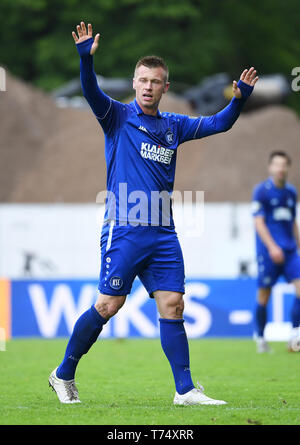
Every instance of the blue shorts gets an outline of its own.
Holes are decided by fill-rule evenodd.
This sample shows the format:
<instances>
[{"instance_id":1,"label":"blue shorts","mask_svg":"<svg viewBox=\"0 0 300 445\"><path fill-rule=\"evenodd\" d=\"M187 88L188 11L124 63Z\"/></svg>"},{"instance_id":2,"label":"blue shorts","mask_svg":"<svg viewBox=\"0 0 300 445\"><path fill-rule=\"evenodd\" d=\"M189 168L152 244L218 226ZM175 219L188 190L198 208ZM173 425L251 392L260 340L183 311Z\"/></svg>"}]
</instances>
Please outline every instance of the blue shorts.
<instances>
[{"instance_id":1,"label":"blue shorts","mask_svg":"<svg viewBox=\"0 0 300 445\"><path fill-rule=\"evenodd\" d=\"M257 256L258 272L258 287L263 288L268 288L273 286L277 281L280 276L284 276L288 283L296 279L300 279L300 256L296 250L292 251L284 251L285 261L281 264L277 264L273 262L268 253L260 254Z\"/></svg>"},{"instance_id":2,"label":"blue shorts","mask_svg":"<svg viewBox=\"0 0 300 445\"><path fill-rule=\"evenodd\" d=\"M101 263L99 283L98 288L102 294L121 296L126 296L130 293L133 281L138 276L144 286L151 297L153 297L152 293L157 290L175 291L185 293L184 284L185 278L183 257L182 252L175 229L171 227L161 226L134 226L128 225L124 226L116 225L112 222L103 225L101 237Z\"/></svg>"}]
</instances>

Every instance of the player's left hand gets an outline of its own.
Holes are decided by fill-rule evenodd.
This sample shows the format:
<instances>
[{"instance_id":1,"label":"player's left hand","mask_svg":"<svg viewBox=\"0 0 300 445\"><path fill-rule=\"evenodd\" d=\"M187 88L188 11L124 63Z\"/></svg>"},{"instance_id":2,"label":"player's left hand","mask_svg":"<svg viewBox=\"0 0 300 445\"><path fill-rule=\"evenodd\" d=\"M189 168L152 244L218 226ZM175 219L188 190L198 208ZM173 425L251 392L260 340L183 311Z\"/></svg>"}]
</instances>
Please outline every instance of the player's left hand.
<instances>
[{"instance_id":1,"label":"player's left hand","mask_svg":"<svg viewBox=\"0 0 300 445\"><path fill-rule=\"evenodd\" d=\"M72 34L75 44L78 44L83 42L86 40L91 39L93 35L93 31L92 26L89 22L87 30L85 24L82 20L79 26L78 24L76 27L78 35L78 37L74 31L73 30ZM96 51L98 47L100 37L100 33L96 34L95 38L91 47L90 54L93 55Z\"/></svg>"},{"instance_id":2,"label":"player's left hand","mask_svg":"<svg viewBox=\"0 0 300 445\"><path fill-rule=\"evenodd\" d=\"M242 73L239 79L248 85L254 87L259 78L260 77L256 76L257 72L254 68L255 67L251 67L249 70L245 69ZM237 85L237 83L234 79L233 84L233 92L234 96L238 99L242 98L242 94L240 89Z\"/></svg>"}]
</instances>

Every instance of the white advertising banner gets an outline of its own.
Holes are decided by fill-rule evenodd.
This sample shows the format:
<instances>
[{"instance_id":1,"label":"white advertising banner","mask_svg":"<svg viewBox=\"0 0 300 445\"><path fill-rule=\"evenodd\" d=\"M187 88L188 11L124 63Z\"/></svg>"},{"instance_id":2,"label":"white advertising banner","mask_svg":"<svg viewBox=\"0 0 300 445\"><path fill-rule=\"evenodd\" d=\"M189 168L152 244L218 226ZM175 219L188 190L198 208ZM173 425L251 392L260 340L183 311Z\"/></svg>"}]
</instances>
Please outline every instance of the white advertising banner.
<instances>
[{"instance_id":1,"label":"white advertising banner","mask_svg":"<svg viewBox=\"0 0 300 445\"><path fill-rule=\"evenodd\" d=\"M89 204L4 204L0 206L0 275L9 278L23 278L27 277L42 278L94 278L98 276L100 263L100 238L104 209L102 205ZM183 252L187 277L201 276L211 278L217 277L232 278L245 274L253 276L256 274L253 223L250 204L233 204L229 203L219 204L205 203L197 210L195 205L186 203L182 206L174 204L174 216L176 228Z\"/></svg>"}]
</instances>

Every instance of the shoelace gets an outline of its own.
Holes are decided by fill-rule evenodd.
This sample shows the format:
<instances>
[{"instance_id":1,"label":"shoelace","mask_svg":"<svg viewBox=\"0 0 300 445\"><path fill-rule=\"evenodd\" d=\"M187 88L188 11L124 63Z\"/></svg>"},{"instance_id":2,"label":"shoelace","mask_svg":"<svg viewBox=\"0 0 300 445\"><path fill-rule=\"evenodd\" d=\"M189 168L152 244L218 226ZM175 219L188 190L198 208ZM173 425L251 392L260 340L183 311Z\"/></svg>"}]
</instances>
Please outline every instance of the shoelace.
<instances>
[{"instance_id":1,"label":"shoelace","mask_svg":"<svg viewBox=\"0 0 300 445\"><path fill-rule=\"evenodd\" d=\"M64 384L67 394L71 401L78 398L78 390L75 384L75 381L73 380L69 382L64 382Z\"/></svg>"},{"instance_id":2,"label":"shoelace","mask_svg":"<svg viewBox=\"0 0 300 445\"><path fill-rule=\"evenodd\" d=\"M196 386L197 391L201 391L199 392L204 393L204 388L197 380L197 388Z\"/></svg>"}]
</instances>

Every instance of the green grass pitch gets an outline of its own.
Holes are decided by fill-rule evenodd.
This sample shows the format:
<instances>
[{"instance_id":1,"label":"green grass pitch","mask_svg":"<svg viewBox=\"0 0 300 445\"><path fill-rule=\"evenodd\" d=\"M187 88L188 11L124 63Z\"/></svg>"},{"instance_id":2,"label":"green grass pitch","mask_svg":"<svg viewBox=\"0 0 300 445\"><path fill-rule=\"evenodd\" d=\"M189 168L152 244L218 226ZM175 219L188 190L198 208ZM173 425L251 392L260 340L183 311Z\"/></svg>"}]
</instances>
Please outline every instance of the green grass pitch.
<instances>
[{"instance_id":1,"label":"green grass pitch","mask_svg":"<svg viewBox=\"0 0 300 445\"><path fill-rule=\"evenodd\" d=\"M204 425L300 425L299 354L287 352L285 343L271 343L273 354L257 355L253 340L233 339L208 339L190 340L191 369L194 383L198 380L205 388L205 393L211 397L226 400L229 404L222 406L208 406L176 407L172 404L175 390L170 366L162 351L159 339L149 339L99 340L79 363L76 378L81 404L67 405L60 404L55 393L48 386L48 375L62 360L67 339L15 339L8 342L5 351L0 352L0 425Z\"/></svg>"}]
</instances>

